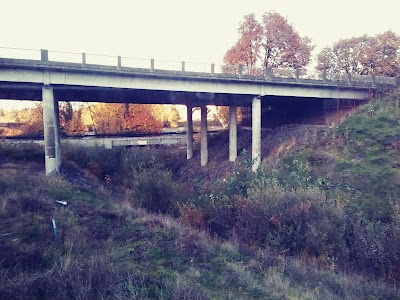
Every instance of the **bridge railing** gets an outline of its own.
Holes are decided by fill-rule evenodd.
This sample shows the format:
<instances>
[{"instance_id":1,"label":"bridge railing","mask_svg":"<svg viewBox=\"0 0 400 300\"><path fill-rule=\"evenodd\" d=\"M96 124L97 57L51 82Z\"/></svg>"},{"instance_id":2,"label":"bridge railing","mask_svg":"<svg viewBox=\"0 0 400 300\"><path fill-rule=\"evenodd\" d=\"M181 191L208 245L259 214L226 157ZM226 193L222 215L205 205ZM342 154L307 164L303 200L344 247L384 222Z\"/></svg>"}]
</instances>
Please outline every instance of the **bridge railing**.
<instances>
[{"instance_id":1,"label":"bridge railing","mask_svg":"<svg viewBox=\"0 0 400 300\"><path fill-rule=\"evenodd\" d=\"M21 59L28 59L35 60L40 59L41 55L41 50L36 49L20 48L4 47L0 47L0 57L6 58Z\"/></svg>"},{"instance_id":2,"label":"bridge railing","mask_svg":"<svg viewBox=\"0 0 400 300\"><path fill-rule=\"evenodd\" d=\"M31 49L0 47L0 57L7 58L40 61L45 63L49 62L72 63L84 66L108 66L115 67L119 69L128 68L133 68L145 70L153 72L162 71L168 71L207 74L208 76L221 75L232 75L239 78L248 76L269 79L309 79L336 82L357 82L370 84L374 85L375 83L397 85L399 80L393 77L364 75L352 75L344 73L334 73L320 72L282 68L265 68L253 66L229 65L171 61L165 60L145 59L120 56L116 56L97 54L60 51L54 51Z\"/></svg>"}]
</instances>

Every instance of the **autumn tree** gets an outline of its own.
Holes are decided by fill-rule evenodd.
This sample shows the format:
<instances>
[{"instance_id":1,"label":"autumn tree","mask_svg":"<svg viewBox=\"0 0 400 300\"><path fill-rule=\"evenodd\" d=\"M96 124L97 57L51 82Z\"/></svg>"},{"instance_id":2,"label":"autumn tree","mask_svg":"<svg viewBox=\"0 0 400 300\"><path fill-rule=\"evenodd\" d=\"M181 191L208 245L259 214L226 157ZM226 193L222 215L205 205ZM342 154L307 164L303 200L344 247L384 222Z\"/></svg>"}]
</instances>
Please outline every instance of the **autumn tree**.
<instances>
[{"instance_id":1,"label":"autumn tree","mask_svg":"<svg viewBox=\"0 0 400 300\"><path fill-rule=\"evenodd\" d=\"M399 61L400 63L400 36L388 30L387 32L373 36L364 35L359 37L355 37L339 40L330 47L325 48L317 55L317 69L321 71L325 70L331 73L345 73L363 75L370 75L399 76L400 72Z\"/></svg>"},{"instance_id":2,"label":"autumn tree","mask_svg":"<svg viewBox=\"0 0 400 300\"><path fill-rule=\"evenodd\" d=\"M125 107L124 118L124 130L127 131L150 132L161 132L163 124L157 120L153 114L151 105L135 104L129 104Z\"/></svg>"},{"instance_id":3,"label":"autumn tree","mask_svg":"<svg viewBox=\"0 0 400 300\"><path fill-rule=\"evenodd\" d=\"M90 115L93 121L94 129L96 133L118 133L139 131L140 132L160 132L162 128L162 123L156 120L151 111L151 105L133 104L114 104L103 103L89 106Z\"/></svg>"},{"instance_id":4,"label":"autumn tree","mask_svg":"<svg viewBox=\"0 0 400 300\"><path fill-rule=\"evenodd\" d=\"M371 38L369 56L363 57L363 60L361 62L367 70L367 72L370 74L392 76L400 76L400 36L396 34L391 31L387 31L382 34L379 34Z\"/></svg>"},{"instance_id":5,"label":"autumn tree","mask_svg":"<svg viewBox=\"0 0 400 300\"><path fill-rule=\"evenodd\" d=\"M263 67L287 67L297 69L304 67L309 63L312 49L311 40L307 37L301 37L297 32L292 25L288 23L288 20L276 12L268 12L263 15L263 26L264 32L263 40L264 56Z\"/></svg>"},{"instance_id":6,"label":"autumn tree","mask_svg":"<svg viewBox=\"0 0 400 300\"><path fill-rule=\"evenodd\" d=\"M156 120L162 123L164 127L171 127L173 128L178 127L179 121L180 121L180 117L179 112L176 106L176 105L165 104L159 105L161 104L155 104L151 106L152 115L156 118Z\"/></svg>"},{"instance_id":7,"label":"autumn tree","mask_svg":"<svg viewBox=\"0 0 400 300\"><path fill-rule=\"evenodd\" d=\"M36 136L43 135L43 108L41 103L36 102L34 108L28 108L21 110L15 112L15 119L23 123L22 128L22 134L27 135Z\"/></svg>"},{"instance_id":8,"label":"autumn tree","mask_svg":"<svg viewBox=\"0 0 400 300\"><path fill-rule=\"evenodd\" d=\"M81 107L74 109L70 102L61 102L59 105L60 131L64 133L70 135L80 135L85 132L85 128L83 123L82 116L83 108Z\"/></svg>"},{"instance_id":9,"label":"autumn tree","mask_svg":"<svg viewBox=\"0 0 400 300\"><path fill-rule=\"evenodd\" d=\"M236 65L240 64L245 66L252 67L257 65L267 68L303 69L309 63L312 49L311 40L307 37L301 37L291 24L289 24L287 19L275 12L266 12L262 17L261 25L255 18L254 14L246 15L239 28L239 40L233 47L228 50L224 58L225 64L232 65Z\"/></svg>"},{"instance_id":10,"label":"autumn tree","mask_svg":"<svg viewBox=\"0 0 400 300\"><path fill-rule=\"evenodd\" d=\"M224 128L228 127L229 121L229 106L217 106L216 108L215 117L221 124ZM242 120L243 116L243 110L241 107L237 107L236 112L236 119L239 124Z\"/></svg>"},{"instance_id":11,"label":"autumn tree","mask_svg":"<svg viewBox=\"0 0 400 300\"><path fill-rule=\"evenodd\" d=\"M263 29L256 19L254 14L249 14L244 17L244 21L240 24L239 28L239 32L240 36L238 41L233 47L229 49L225 55L224 60L225 64L230 65L241 65L249 67L255 67L256 63L260 56L261 43L263 34Z\"/></svg>"}]
</instances>

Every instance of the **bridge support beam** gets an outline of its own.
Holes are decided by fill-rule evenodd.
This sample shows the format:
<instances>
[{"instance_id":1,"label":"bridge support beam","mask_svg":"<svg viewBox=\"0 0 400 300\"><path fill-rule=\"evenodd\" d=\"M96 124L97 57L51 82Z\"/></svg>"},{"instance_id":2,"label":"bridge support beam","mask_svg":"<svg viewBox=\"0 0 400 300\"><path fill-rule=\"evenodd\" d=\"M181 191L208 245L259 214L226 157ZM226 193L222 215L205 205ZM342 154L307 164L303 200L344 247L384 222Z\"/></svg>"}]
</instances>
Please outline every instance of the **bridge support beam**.
<instances>
[{"instance_id":1,"label":"bridge support beam","mask_svg":"<svg viewBox=\"0 0 400 300\"><path fill-rule=\"evenodd\" d=\"M208 149L207 130L207 107L208 106L205 105L201 106L201 165L202 167L207 165L208 161Z\"/></svg>"},{"instance_id":2,"label":"bridge support beam","mask_svg":"<svg viewBox=\"0 0 400 300\"><path fill-rule=\"evenodd\" d=\"M53 88L49 85L44 85L42 89L43 118L44 132L45 158L46 175L51 175L58 174L60 170L61 160L60 133L59 135L59 117L58 102L54 98Z\"/></svg>"},{"instance_id":3,"label":"bridge support beam","mask_svg":"<svg viewBox=\"0 0 400 300\"><path fill-rule=\"evenodd\" d=\"M193 156L193 121L192 106L188 105L186 105L187 113L187 124L186 128L187 150L187 159L190 160Z\"/></svg>"},{"instance_id":4,"label":"bridge support beam","mask_svg":"<svg viewBox=\"0 0 400 300\"><path fill-rule=\"evenodd\" d=\"M229 160L232 162L236 161L237 157L237 125L236 112L237 108L236 105L232 104L229 107Z\"/></svg>"},{"instance_id":5,"label":"bridge support beam","mask_svg":"<svg viewBox=\"0 0 400 300\"><path fill-rule=\"evenodd\" d=\"M255 172L259 169L261 162L261 99L257 97L255 97L252 101L252 171Z\"/></svg>"}]
</instances>

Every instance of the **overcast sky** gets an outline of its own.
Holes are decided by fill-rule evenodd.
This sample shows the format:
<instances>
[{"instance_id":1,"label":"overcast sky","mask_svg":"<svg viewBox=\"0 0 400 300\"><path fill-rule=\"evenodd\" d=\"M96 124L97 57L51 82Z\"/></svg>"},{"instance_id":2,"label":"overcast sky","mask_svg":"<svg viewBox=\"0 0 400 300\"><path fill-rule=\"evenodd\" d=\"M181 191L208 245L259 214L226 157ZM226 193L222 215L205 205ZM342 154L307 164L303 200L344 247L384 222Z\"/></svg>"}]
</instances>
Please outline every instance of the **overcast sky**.
<instances>
[{"instance_id":1,"label":"overcast sky","mask_svg":"<svg viewBox=\"0 0 400 300\"><path fill-rule=\"evenodd\" d=\"M118 55L139 58L152 58L165 60L213 63L221 63L226 50L234 44L238 37L237 29L245 14L255 13L259 20L264 12L274 10L285 16L300 34L309 36L318 49L331 44L340 39L365 34L373 35L390 29L400 35L400 0L330 0L200 0L196 1L184 0L144 0L140 1L128 0L99 1L79 0L3 0L0 22L2 33L0 46L7 47L29 48Z\"/></svg>"}]
</instances>

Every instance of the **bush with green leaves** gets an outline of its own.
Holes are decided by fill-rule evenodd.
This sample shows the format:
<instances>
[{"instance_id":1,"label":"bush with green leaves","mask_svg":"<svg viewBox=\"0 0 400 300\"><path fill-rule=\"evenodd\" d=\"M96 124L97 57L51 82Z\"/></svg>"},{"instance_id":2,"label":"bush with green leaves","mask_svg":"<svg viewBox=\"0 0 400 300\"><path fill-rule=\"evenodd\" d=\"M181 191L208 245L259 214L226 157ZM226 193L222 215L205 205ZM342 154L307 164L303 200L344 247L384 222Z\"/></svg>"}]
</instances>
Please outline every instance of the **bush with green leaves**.
<instances>
[{"instance_id":1,"label":"bush with green leaves","mask_svg":"<svg viewBox=\"0 0 400 300\"><path fill-rule=\"evenodd\" d=\"M315 187L291 189L285 188L275 180L263 178L257 180L249 191L249 197L241 199L237 212L236 232L239 238L249 244L274 248L280 252L295 255L306 253L318 257L334 250L337 255L347 251L342 238L345 229L344 214L343 209L335 205L333 201L328 200L323 192Z\"/></svg>"},{"instance_id":2,"label":"bush with green leaves","mask_svg":"<svg viewBox=\"0 0 400 300\"><path fill-rule=\"evenodd\" d=\"M181 184L177 183L173 180L172 172L159 164L156 163L150 166L146 166L140 163L137 167L131 167L131 171L125 181L125 185L128 189L127 192L128 196L135 206L141 207L153 212L169 213L173 215L177 215L179 203L183 203L186 199L187 193Z\"/></svg>"}]
</instances>

